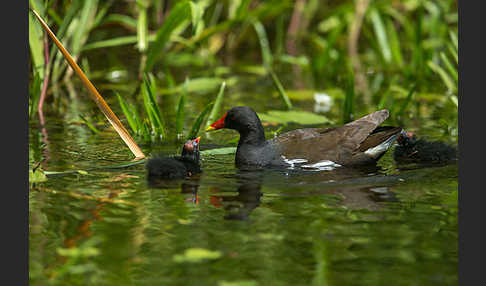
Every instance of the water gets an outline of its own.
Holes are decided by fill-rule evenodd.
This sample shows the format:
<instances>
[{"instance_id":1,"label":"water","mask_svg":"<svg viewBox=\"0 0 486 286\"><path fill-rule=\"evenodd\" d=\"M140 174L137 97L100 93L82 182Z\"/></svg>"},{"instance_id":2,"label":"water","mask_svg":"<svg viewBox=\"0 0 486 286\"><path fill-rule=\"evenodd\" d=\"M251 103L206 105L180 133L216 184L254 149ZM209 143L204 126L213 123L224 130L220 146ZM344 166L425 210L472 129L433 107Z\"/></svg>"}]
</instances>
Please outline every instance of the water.
<instances>
[{"instance_id":1,"label":"water","mask_svg":"<svg viewBox=\"0 0 486 286\"><path fill-rule=\"evenodd\" d=\"M188 180L179 180L152 185L147 182L143 164L123 169L89 171L85 174L51 177L47 182L31 187L29 194L29 273L31 285L313 285L456 285L458 260L457 233L457 165L404 168L395 164L389 151L376 167L363 170L340 168L332 171L294 170L238 170L234 165L234 155L203 156L203 174ZM99 134L93 135L87 127L73 122L77 115L93 108L93 104L75 100L63 119L48 114L45 131L32 122L30 128L30 156L35 161L43 161L43 168L50 171L71 170L110 165L131 160L133 156L115 132L104 123ZM201 137L201 150L233 144L220 144L237 136L233 131L226 130ZM168 155L179 153L182 144L166 141L158 144L140 144L146 154L161 152ZM437 136L436 127L419 123L409 125L411 129L422 135ZM185 250L198 248L201 252L185 255ZM278 126L265 127L271 134ZM259 101L249 96L248 102ZM302 101L303 108L311 103Z\"/></svg>"}]
</instances>

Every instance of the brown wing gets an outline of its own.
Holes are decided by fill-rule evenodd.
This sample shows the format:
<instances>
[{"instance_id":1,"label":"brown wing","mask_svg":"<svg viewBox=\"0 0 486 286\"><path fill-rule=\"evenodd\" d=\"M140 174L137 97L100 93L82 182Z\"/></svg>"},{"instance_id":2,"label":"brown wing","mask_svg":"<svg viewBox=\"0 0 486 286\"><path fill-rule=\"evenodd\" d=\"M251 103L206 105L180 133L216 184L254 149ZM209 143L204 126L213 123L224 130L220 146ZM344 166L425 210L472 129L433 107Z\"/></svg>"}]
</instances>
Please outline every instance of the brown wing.
<instances>
[{"instance_id":1,"label":"brown wing","mask_svg":"<svg viewBox=\"0 0 486 286\"><path fill-rule=\"evenodd\" d=\"M340 127L324 129L317 128L299 129L287 132L271 140L279 146L282 155L289 159L299 158L308 160L308 163L313 163L324 160L330 160L337 163L342 163L347 161L360 146L360 145L374 129L386 119L389 114L387 110L380 110L363 117Z\"/></svg>"},{"instance_id":2,"label":"brown wing","mask_svg":"<svg viewBox=\"0 0 486 286\"><path fill-rule=\"evenodd\" d=\"M363 152L378 145L379 145L387 140L392 136L398 133L402 130L402 127L397 127L387 126L385 127L379 129L381 130L374 130L373 133L368 136L367 137L361 144L358 150L358 151Z\"/></svg>"}]
</instances>

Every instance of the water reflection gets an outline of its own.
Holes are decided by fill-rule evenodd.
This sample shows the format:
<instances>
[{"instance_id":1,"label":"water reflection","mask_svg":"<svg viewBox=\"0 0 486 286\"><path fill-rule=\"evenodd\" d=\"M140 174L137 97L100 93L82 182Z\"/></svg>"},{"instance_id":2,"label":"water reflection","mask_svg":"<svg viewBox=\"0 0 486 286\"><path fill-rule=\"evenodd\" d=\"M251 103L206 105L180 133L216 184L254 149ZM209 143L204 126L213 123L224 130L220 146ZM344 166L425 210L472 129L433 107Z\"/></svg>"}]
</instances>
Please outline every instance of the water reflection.
<instances>
[{"instance_id":1,"label":"water reflection","mask_svg":"<svg viewBox=\"0 0 486 286\"><path fill-rule=\"evenodd\" d=\"M224 182L214 182L209 179L204 181L203 185L210 185L209 190L208 201L213 207L225 209L224 220L235 220L248 221L249 217L253 210L260 206L263 194L262 187L279 190L276 196L285 197L333 196L339 198L338 206L343 206L349 209L360 209L377 210L381 208L380 204L384 202L399 202L394 192L389 189L390 184L398 181L398 177L385 176L380 174L380 169L377 165L357 168L340 168L330 171L319 171L276 169L239 169L233 174L224 176ZM198 191L201 184L201 178L205 175L200 175L183 180L165 180L149 179L148 183L151 188L166 189L180 189L181 194L186 194L185 201L195 204L199 203ZM228 185L234 185L235 189L228 189Z\"/></svg>"},{"instance_id":2,"label":"water reflection","mask_svg":"<svg viewBox=\"0 0 486 286\"><path fill-rule=\"evenodd\" d=\"M390 190L389 186L400 181L400 176L387 176L380 173L380 167L374 165L355 168L337 168L331 171L321 171L317 172L307 171L305 172L299 171L291 173L285 173L287 180L279 180L288 186L281 185L277 185L278 189L284 190L289 189L279 194L280 196L289 197L328 196L333 196L339 198L339 202L336 206L342 206L351 209L361 209L376 210L381 209L381 202L397 202L399 201L394 192Z\"/></svg>"},{"instance_id":3,"label":"water reflection","mask_svg":"<svg viewBox=\"0 0 486 286\"><path fill-rule=\"evenodd\" d=\"M260 199L262 195L261 188L261 184L257 183L246 183L240 185L236 191L238 194L233 196L229 195L211 195L210 200L211 204L216 207L223 207L227 213L224 217L224 219L231 220L238 220L247 221L250 214L253 210L259 206L261 201Z\"/></svg>"}]
</instances>

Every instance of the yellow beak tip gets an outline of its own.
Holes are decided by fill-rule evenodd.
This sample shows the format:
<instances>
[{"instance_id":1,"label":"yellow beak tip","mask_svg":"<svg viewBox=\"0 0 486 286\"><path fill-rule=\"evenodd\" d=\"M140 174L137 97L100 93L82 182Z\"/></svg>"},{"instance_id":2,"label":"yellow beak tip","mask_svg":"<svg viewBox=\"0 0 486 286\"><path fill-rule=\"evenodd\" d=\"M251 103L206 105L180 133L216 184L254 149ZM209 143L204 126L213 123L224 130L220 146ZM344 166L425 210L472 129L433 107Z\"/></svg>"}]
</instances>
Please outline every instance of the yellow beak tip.
<instances>
[{"instance_id":1,"label":"yellow beak tip","mask_svg":"<svg viewBox=\"0 0 486 286\"><path fill-rule=\"evenodd\" d=\"M208 127L204 130L207 132L209 132L215 130L215 128L211 126Z\"/></svg>"}]
</instances>

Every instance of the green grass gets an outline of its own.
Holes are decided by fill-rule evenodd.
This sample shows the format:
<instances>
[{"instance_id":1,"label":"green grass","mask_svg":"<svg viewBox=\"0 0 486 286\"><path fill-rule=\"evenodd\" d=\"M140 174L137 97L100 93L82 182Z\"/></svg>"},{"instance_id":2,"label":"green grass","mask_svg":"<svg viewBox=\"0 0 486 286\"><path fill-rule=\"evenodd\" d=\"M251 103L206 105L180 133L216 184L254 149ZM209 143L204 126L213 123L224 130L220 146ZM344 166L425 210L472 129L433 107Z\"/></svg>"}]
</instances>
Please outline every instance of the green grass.
<instances>
[{"instance_id":1,"label":"green grass","mask_svg":"<svg viewBox=\"0 0 486 286\"><path fill-rule=\"evenodd\" d=\"M137 64L138 92L134 99L124 92L131 89L119 86L123 94L116 96L132 132L145 140L165 140L172 131L183 138L194 134L194 123L184 137L185 110L189 108L192 101L189 96L216 95L212 109L205 114L209 118L200 124L206 126L219 112L222 105L223 81L227 88L240 84L242 75L273 84L283 109L293 109L294 105L287 94L293 87L295 78L291 75L294 67L298 66L305 81L305 88L311 90L338 89L345 95L344 100L338 99L342 119L345 123L362 110L371 111L380 108L390 108L401 118L418 113L419 104L410 104L422 98L431 98L427 94L435 94L458 105L458 77L457 8L454 0L432 0L399 2L391 0L371 1L362 23L358 45L359 58L371 93L371 105L362 108L364 91L355 86L350 77L348 46L349 31L355 16L355 1L307 1L300 12L301 25L293 37L298 53L291 55L287 49L288 31L294 11L294 1L194 1L175 1L164 7L163 21L159 22L162 5L154 0L124 1L117 3L110 1L90 1L72 0L68 6L62 1L29 0L30 5L42 15L69 51L95 74L102 73L90 55L105 53L108 66L127 71L135 70L120 59L115 51L130 50ZM51 108L60 112L64 103L56 97L57 87L65 85L64 80L70 80L66 62L51 42L49 49L50 60L45 67L43 31L29 14L29 41L31 60L31 90L37 90L46 72L51 72L49 90L47 105L54 103L49 98L50 93L54 93L56 100ZM29 115L35 114L36 91L29 92ZM206 102L197 110L203 112L210 103ZM269 102L275 99L269 95L261 95ZM174 113L174 119L162 117ZM147 79L143 74L152 74Z\"/></svg>"}]
</instances>

